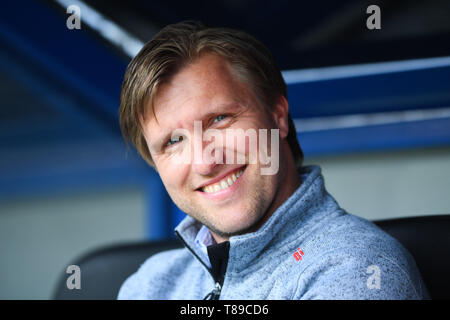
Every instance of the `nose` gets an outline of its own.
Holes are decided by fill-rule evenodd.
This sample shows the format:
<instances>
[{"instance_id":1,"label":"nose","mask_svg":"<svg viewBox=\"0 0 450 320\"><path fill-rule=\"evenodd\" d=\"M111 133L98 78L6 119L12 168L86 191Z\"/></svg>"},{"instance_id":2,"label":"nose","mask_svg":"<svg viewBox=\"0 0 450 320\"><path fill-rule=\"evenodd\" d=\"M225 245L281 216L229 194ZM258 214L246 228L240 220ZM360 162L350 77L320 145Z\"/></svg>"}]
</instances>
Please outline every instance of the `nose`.
<instances>
[{"instance_id":1,"label":"nose","mask_svg":"<svg viewBox=\"0 0 450 320\"><path fill-rule=\"evenodd\" d=\"M220 164L216 158L216 153L218 150L213 146L213 142L208 143L202 142L204 141L199 141L201 147L194 151L194 160L192 165L194 172L200 175L207 176L212 175L217 169Z\"/></svg>"},{"instance_id":2,"label":"nose","mask_svg":"<svg viewBox=\"0 0 450 320\"><path fill-rule=\"evenodd\" d=\"M198 137L194 139L193 153L194 152L193 164L192 164L194 172L200 175L206 176L210 176L214 174L224 162L223 161L223 148L220 144L218 145L215 144L215 139L204 141L203 142L203 138Z\"/></svg>"},{"instance_id":3,"label":"nose","mask_svg":"<svg viewBox=\"0 0 450 320\"><path fill-rule=\"evenodd\" d=\"M215 170L217 166L217 164L215 163L199 163L195 164L195 163L193 164L194 170L195 172L200 175L207 176L212 174Z\"/></svg>"}]
</instances>

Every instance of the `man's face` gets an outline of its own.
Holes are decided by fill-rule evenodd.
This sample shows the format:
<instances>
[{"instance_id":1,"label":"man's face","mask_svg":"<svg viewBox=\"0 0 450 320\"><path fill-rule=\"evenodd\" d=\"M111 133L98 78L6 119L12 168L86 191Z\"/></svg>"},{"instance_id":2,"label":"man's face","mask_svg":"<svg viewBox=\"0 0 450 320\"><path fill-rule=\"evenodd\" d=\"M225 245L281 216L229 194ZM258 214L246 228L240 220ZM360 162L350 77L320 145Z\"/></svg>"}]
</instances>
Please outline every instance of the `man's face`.
<instances>
[{"instance_id":1,"label":"man's face","mask_svg":"<svg viewBox=\"0 0 450 320\"><path fill-rule=\"evenodd\" d=\"M170 196L179 208L208 227L214 234L224 238L251 230L262 220L266 213L276 200L279 187L279 173L268 175L261 175L261 165L259 156L256 163L249 163L249 150L248 143L243 148L229 139L224 139L222 148L223 162L202 160L180 163L179 158L188 151L194 153L195 136L194 131L194 121L201 121L203 133L209 129L216 129L223 133L228 129L258 130L262 128L269 129L277 127L273 114L269 114L260 107L250 87L236 77L227 61L217 55L206 54L182 69L167 82L160 86L154 100L156 120L149 111L143 122L144 134L157 170ZM235 163L227 164L226 155L245 156L246 164ZM171 139L171 134L178 129L182 129L189 134L178 139ZM210 142L201 141L202 136L196 141L203 151ZM270 150L270 136L268 138L268 150Z\"/></svg>"}]
</instances>

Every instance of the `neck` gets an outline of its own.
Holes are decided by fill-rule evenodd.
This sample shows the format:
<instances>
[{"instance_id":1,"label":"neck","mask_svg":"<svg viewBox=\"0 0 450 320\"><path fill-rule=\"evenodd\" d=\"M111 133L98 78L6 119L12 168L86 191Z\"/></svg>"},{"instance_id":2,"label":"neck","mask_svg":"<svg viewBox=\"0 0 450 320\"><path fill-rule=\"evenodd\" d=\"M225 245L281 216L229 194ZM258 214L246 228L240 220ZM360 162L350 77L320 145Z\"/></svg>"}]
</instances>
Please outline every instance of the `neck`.
<instances>
[{"instance_id":1,"label":"neck","mask_svg":"<svg viewBox=\"0 0 450 320\"><path fill-rule=\"evenodd\" d=\"M252 231L258 230L284 202L298 189L302 182L299 174L296 167L294 159L290 151L289 146L288 149L288 155L286 158L286 164L284 168L280 170L279 182L279 186L274 198L266 213L259 223L254 227Z\"/></svg>"}]
</instances>

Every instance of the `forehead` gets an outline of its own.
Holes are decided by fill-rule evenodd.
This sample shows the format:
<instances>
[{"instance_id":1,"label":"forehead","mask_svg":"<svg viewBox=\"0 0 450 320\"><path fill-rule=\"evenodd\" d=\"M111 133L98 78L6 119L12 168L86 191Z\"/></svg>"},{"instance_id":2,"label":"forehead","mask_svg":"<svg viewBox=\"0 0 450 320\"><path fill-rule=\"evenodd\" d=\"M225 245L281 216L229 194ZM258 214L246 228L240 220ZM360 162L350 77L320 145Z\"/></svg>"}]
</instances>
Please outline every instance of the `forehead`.
<instances>
[{"instance_id":1,"label":"forehead","mask_svg":"<svg viewBox=\"0 0 450 320\"><path fill-rule=\"evenodd\" d=\"M211 54L206 54L183 68L168 81L160 85L153 101L153 107L158 121L168 117L173 119L174 115L188 114L193 113L199 115L203 112L207 112L218 106L236 103L248 104L248 100L251 99L251 93L248 85L238 79L234 70L227 60L217 55Z\"/></svg>"}]
</instances>

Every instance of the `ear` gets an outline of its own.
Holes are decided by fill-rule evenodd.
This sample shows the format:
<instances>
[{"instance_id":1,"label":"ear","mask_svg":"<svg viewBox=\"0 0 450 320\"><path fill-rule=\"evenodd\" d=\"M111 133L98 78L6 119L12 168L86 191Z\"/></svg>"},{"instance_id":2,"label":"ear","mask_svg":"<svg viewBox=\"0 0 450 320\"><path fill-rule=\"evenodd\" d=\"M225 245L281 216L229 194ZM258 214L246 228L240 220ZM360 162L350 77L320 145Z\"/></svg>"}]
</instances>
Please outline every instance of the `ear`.
<instances>
[{"instance_id":1,"label":"ear","mask_svg":"<svg viewBox=\"0 0 450 320\"><path fill-rule=\"evenodd\" d=\"M280 96L276 105L273 111L272 112L273 118L277 126L280 131L280 137L282 138L286 138L288 134L289 129L289 125L288 118L289 107L287 99L283 96Z\"/></svg>"}]
</instances>

